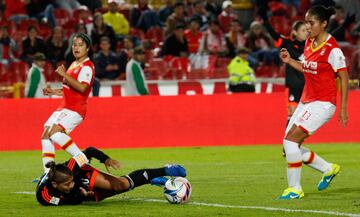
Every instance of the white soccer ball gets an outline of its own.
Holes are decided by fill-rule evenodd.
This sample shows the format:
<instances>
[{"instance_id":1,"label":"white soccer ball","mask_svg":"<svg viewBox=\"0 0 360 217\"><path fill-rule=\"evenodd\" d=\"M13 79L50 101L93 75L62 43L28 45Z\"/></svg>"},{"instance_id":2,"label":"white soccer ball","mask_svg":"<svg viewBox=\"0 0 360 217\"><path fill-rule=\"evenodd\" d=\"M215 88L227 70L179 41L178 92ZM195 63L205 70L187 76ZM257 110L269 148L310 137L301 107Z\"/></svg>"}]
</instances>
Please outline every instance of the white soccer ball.
<instances>
[{"instance_id":1,"label":"white soccer ball","mask_svg":"<svg viewBox=\"0 0 360 217\"><path fill-rule=\"evenodd\" d=\"M192 189L190 182L185 178L181 177L172 177L165 183L164 190L164 195L168 202L172 204L182 204L188 201L189 200L191 195Z\"/></svg>"}]
</instances>

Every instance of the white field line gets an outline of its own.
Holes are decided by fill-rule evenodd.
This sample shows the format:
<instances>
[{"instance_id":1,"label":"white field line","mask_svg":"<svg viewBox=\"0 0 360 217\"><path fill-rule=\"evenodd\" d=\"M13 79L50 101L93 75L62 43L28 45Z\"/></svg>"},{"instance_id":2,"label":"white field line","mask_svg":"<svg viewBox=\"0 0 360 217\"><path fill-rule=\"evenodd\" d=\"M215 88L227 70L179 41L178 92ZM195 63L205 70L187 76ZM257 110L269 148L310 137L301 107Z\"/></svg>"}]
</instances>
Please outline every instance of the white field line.
<instances>
[{"instance_id":1,"label":"white field line","mask_svg":"<svg viewBox=\"0 0 360 217\"><path fill-rule=\"evenodd\" d=\"M280 208L274 207L256 206L252 206L232 205L218 204L214 203L192 202L187 203L190 205L198 206L217 207L224 208L245 209L255 209L259 210L284 212L295 213L306 213L319 214L323 214L337 216L359 217L360 217L360 214L346 213L333 211L317 210L308 210L294 209ZM167 201L163 200L156 199L134 198L128 200L137 201L151 202L162 203L167 203ZM15 194L26 194L35 195L35 192L31 192L23 191L21 192L12 192Z\"/></svg>"}]
</instances>

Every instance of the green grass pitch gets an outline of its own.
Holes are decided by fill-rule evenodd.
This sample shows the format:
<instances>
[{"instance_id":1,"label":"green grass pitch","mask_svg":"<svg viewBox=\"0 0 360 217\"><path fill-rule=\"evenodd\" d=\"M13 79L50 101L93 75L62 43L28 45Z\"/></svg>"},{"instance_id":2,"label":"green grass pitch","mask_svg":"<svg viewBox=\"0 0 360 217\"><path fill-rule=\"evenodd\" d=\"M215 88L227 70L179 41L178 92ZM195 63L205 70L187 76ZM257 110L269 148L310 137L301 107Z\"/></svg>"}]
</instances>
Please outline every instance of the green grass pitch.
<instances>
[{"instance_id":1,"label":"green grass pitch","mask_svg":"<svg viewBox=\"0 0 360 217\"><path fill-rule=\"evenodd\" d=\"M179 163L185 166L188 173L187 177L193 186L192 196L190 202L184 205L171 205L165 201L161 188L148 185L140 187L134 190L105 200L99 203L85 203L79 206L43 207L36 202L35 195L15 192L34 192L36 185L30 181L35 177L39 176L42 170L40 151L14 152L0 152L0 172L1 176L0 201L0 216L22 216L26 217L53 216L139 216L143 217L152 216L222 216L336 216L360 216L360 181L359 163L360 143L356 144L324 144L307 146L330 162L336 162L342 166L342 171L339 176L335 178L329 188L322 192L318 192L316 187L321 177L320 173L304 166L302 172L302 185L306 195L302 200L290 201L281 201L276 199L286 187L286 164L284 159L281 155L281 146L238 146L216 147L166 148L142 149L121 149L103 150L111 157L120 161L124 167L120 170L112 171L115 175L123 175L136 169L144 168L159 167L167 163ZM61 150L57 150L57 161L66 161L70 156ZM96 167L105 170L104 166L95 160L91 163Z\"/></svg>"}]
</instances>

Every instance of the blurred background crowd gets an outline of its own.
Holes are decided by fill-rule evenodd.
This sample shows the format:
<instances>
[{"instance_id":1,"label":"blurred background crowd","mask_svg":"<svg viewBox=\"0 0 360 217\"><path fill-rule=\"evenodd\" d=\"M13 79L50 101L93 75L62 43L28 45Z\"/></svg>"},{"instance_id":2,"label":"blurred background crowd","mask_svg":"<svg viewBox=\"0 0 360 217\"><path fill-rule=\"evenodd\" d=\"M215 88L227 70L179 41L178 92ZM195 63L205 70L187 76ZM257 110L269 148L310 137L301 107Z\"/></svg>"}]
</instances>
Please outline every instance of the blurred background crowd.
<instances>
[{"instance_id":1,"label":"blurred background crowd","mask_svg":"<svg viewBox=\"0 0 360 217\"><path fill-rule=\"evenodd\" d=\"M285 77L285 68L279 58L279 43L269 31L269 25L272 31L294 39L293 23L304 18L304 13L313 5L319 4L336 7L336 13L331 19L328 32L333 35L340 44L348 63L351 80L360 80L360 0L280 0L276 1L252 0L235 0L231 1L207 0L90 0L0 0L0 88L4 88L24 83L29 69L35 64L39 67L47 82L60 82L60 77L53 71L60 63L69 66L74 59L71 50L71 43L74 33L81 32L88 34L92 40L92 58L95 65L97 81L112 80L125 80L126 63L132 58L134 48L141 45L144 50L145 58L143 66L147 80L172 80L229 78L230 63L233 58L242 58L251 69L254 77ZM265 8L267 12L260 13L259 8ZM2 98L10 95L2 94Z\"/></svg>"}]
</instances>

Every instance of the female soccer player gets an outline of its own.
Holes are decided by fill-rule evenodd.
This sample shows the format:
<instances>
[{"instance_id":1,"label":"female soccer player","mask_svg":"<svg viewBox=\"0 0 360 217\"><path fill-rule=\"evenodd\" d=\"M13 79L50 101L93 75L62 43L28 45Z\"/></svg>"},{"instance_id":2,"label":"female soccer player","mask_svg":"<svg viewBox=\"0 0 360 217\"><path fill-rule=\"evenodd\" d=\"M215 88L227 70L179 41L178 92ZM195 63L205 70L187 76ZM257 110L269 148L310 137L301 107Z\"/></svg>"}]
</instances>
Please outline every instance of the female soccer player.
<instances>
[{"instance_id":1,"label":"female soccer player","mask_svg":"<svg viewBox=\"0 0 360 217\"><path fill-rule=\"evenodd\" d=\"M85 116L87 107L87 101L94 79L95 72L93 63L89 58L88 54L91 47L91 41L90 37L82 33L77 33L73 39L72 46L72 51L75 58L76 59L66 71L64 65L59 66L56 71L59 75L63 77L62 89L43 88L44 94L50 96L52 95L63 96L63 102L55 112L50 117L44 125L44 132L42 136L42 154L43 164L45 172L49 170L44 166L50 161L54 161L55 155L55 150L54 143L58 144L71 155L73 156L79 166L81 166L89 161L68 135L70 132L82 122Z\"/></svg>"},{"instance_id":2,"label":"female soccer player","mask_svg":"<svg viewBox=\"0 0 360 217\"><path fill-rule=\"evenodd\" d=\"M167 179L165 176L177 176L186 177L186 171L181 165L169 165L161 168L137 170L125 176L117 177L102 172L94 168L87 164L79 167L73 157L70 160L62 164L56 164L52 161L46 165L51 169L42 178L37 187L36 192L36 196L39 203L43 205L74 205L82 203L84 201L100 201L108 197L128 191L145 184L151 183L157 185L164 185ZM119 163L94 147L90 147L83 151L89 160L93 157L105 164L106 168L110 167L119 168Z\"/></svg>"},{"instance_id":3,"label":"female soccer player","mask_svg":"<svg viewBox=\"0 0 360 217\"><path fill-rule=\"evenodd\" d=\"M300 182L302 162L324 174L318 185L318 191L326 189L335 176L340 172L340 166L328 162L310 150L301 147L302 142L328 121L333 115L336 109L336 101L337 93L335 76L340 79L341 99L340 110L338 119L345 128L348 121L347 103L348 93L348 73L346 67L345 58L336 41L326 30L330 16L335 13L334 8L326 8L322 6L313 6L306 14L305 18L307 31L310 37L306 40L304 52L304 59L301 63L291 58L289 53L284 47L280 52L280 56L283 62L304 73L305 80L305 84L301 99L299 104L287 127L283 144L286 155L286 160L288 164L287 172L288 180L288 187L279 198L282 199L301 199L304 195Z\"/></svg>"}]
</instances>

